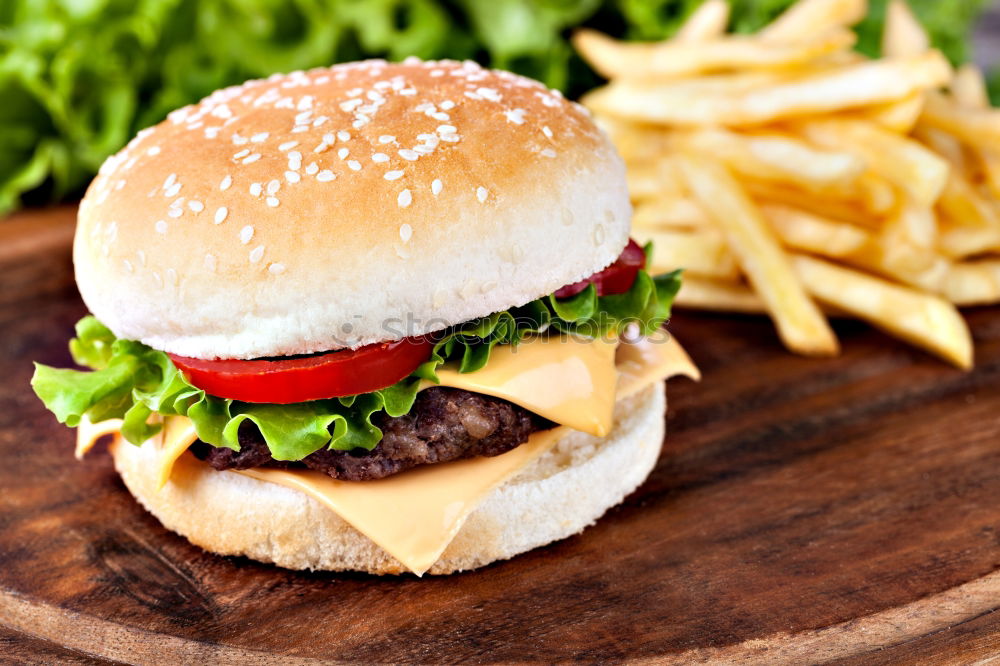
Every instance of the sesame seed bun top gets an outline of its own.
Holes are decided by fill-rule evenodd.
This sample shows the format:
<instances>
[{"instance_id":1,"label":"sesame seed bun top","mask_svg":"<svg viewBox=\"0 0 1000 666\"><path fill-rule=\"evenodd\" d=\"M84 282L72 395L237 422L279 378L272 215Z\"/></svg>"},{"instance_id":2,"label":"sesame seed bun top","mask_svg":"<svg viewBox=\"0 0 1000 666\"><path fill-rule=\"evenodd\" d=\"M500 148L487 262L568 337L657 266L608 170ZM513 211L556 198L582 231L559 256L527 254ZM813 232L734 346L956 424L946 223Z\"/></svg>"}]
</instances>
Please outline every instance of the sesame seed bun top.
<instances>
[{"instance_id":1,"label":"sesame seed bun top","mask_svg":"<svg viewBox=\"0 0 1000 666\"><path fill-rule=\"evenodd\" d=\"M81 204L74 251L77 282L88 308L120 337L141 340L155 348L196 358L250 358L332 350L425 333L528 302L610 265L627 242L630 211L622 161L583 110L533 80L469 63L408 61L398 64L368 61L272 77L217 91L200 103L174 111L165 122L145 130L104 164Z\"/></svg>"}]
</instances>

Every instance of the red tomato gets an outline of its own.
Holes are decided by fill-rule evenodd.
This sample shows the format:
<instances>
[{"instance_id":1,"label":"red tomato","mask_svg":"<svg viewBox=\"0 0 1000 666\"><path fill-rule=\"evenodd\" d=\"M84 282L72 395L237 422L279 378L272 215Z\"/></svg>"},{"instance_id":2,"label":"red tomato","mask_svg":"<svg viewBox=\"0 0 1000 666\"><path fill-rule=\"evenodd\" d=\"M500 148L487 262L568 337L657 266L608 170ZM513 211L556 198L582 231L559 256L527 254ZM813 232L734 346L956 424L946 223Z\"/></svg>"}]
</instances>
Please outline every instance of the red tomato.
<instances>
[{"instance_id":1,"label":"red tomato","mask_svg":"<svg viewBox=\"0 0 1000 666\"><path fill-rule=\"evenodd\" d=\"M372 344L353 350L343 350L302 357L273 360L206 360L170 355L173 362L192 384L211 395L245 402L286 404L353 395L374 391L394 384L407 376L430 357L433 341L429 336L405 338L396 342Z\"/></svg>"},{"instance_id":2,"label":"red tomato","mask_svg":"<svg viewBox=\"0 0 1000 666\"><path fill-rule=\"evenodd\" d=\"M632 287L638 271L644 268L646 259L643 249L633 240L629 239L628 243L619 257L613 264L584 280L563 287L555 292L556 298L569 298L581 292L590 284L594 284L598 296L625 293Z\"/></svg>"}]
</instances>

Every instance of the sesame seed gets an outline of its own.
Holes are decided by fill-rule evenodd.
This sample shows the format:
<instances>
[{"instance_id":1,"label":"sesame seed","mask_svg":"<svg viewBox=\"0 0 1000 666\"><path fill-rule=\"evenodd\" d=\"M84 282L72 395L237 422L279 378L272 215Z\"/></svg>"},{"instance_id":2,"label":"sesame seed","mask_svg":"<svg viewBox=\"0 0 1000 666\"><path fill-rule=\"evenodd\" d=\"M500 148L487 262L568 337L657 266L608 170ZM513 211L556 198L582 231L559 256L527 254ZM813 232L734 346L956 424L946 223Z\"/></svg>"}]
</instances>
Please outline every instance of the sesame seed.
<instances>
[{"instance_id":1,"label":"sesame seed","mask_svg":"<svg viewBox=\"0 0 1000 666\"><path fill-rule=\"evenodd\" d=\"M305 170L307 174L311 175L315 175L319 170L319 168L316 162L312 162L307 166Z\"/></svg>"},{"instance_id":2,"label":"sesame seed","mask_svg":"<svg viewBox=\"0 0 1000 666\"><path fill-rule=\"evenodd\" d=\"M443 187L442 181L439 179L433 179L431 186L432 195L436 196L440 193Z\"/></svg>"},{"instance_id":3,"label":"sesame seed","mask_svg":"<svg viewBox=\"0 0 1000 666\"><path fill-rule=\"evenodd\" d=\"M552 138L553 137L553 133L551 129L547 126L543 126L542 129L543 134L548 138Z\"/></svg>"},{"instance_id":4,"label":"sesame seed","mask_svg":"<svg viewBox=\"0 0 1000 666\"><path fill-rule=\"evenodd\" d=\"M476 196L479 202L481 203L485 202L488 196L488 191L484 186L479 186L476 191Z\"/></svg>"},{"instance_id":5,"label":"sesame seed","mask_svg":"<svg viewBox=\"0 0 1000 666\"><path fill-rule=\"evenodd\" d=\"M175 183L164 192L164 196L168 197L174 197L180 190L182 186L180 183Z\"/></svg>"},{"instance_id":6,"label":"sesame seed","mask_svg":"<svg viewBox=\"0 0 1000 666\"><path fill-rule=\"evenodd\" d=\"M364 102L359 98L356 98L340 103L340 109L346 112L350 112L354 110L358 106L359 106Z\"/></svg>"},{"instance_id":7,"label":"sesame seed","mask_svg":"<svg viewBox=\"0 0 1000 666\"><path fill-rule=\"evenodd\" d=\"M172 173L168 175L163 184L163 189L169 189L176 181L177 177L175 173Z\"/></svg>"},{"instance_id":8,"label":"sesame seed","mask_svg":"<svg viewBox=\"0 0 1000 666\"><path fill-rule=\"evenodd\" d=\"M146 253L142 250L137 250L136 255L139 260L140 265L145 266L146 262Z\"/></svg>"},{"instance_id":9,"label":"sesame seed","mask_svg":"<svg viewBox=\"0 0 1000 666\"><path fill-rule=\"evenodd\" d=\"M407 149L401 149L396 153L401 157L409 161L416 161L419 157L419 153L413 150Z\"/></svg>"},{"instance_id":10,"label":"sesame seed","mask_svg":"<svg viewBox=\"0 0 1000 666\"><path fill-rule=\"evenodd\" d=\"M399 194L397 198L397 202L399 207L404 208L408 207L412 202L412 195L409 189L403 189Z\"/></svg>"},{"instance_id":11,"label":"sesame seed","mask_svg":"<svg viewBox=\"0 0 1000 666\"><path fill-rule=\"evenodd\" d=\"M382 144L386 144L391 143L395 141L395 136L391 135L380 135L378 141Z\"/></svg>"},{"instance_id":12,"label":"sesame seed","mask_svg":"<svg viewBox=\"0 0 1000 666\"><path fill-rule=\"evenodd\" d=\"M200 213L204 208L204 204L201 202L196 200L192 200L188 202L188 208L192 211L196 213Z\"/></svg>"},{"instance_id":13,"label":"sesame seed","mask_svg":"<svg viewBox=\"0 0 1000 666\"><path fill-rule=\"evenodd\" d=\"M280 181L276 179L272 179L268 184L266 190L268 195L273 195L279 191L280 187Z\"/></svg>"},{"instance_id":14,"label":"sesame seed","mask_svg":"<svg viewBox=\"0 0 1000 666\"><path fill-rule=\"evenodd\" d=\"M556 157L557 153L553 150L549 148L547 148L541 151L541 155L542 155L546 157L552 158Z\"/></svg>"},{"instance_id":15,"label":"sesame seed","mask_svg":"<svg viewBox=\"0 0 1000 666\"><path fill-rule=\"evenodd\" d=\"M351 136L349 132L345 130L341 130L337 132L337 136L338 140L345 142L350 140Z\"/></svg>"},{"instance_id":16,"label":"sesame seed","mask_svg":"<svg viewBox=\"0 0 1000 666\"><path fill-rule=\"evenodd\" d=\"M293 133L300 133L308 131L310 127L307 123L302 125L295 125L291 131Z\"/></svg>"},{"instance_id":17,"label":"sesame seed","mask_svg":"<svg viewBox=\"0 0 1000 666\"><path fill-rule=\"evenodd\" d=\"M226 219L228 215L228 211L227 207L223 206L217 209L214 216L214 224L221 224Z\"/></svg>"},{"instance_id":18,"label":"sesame seed","mask_svg":"<svg viewBox=\"0 0 1000 666\"><path fill-rule=\"evenodd\" d=\"M134 267L132 263L132 262L127 259L123 259L123 263L127 271L127 272L131 273L134 272Z\"/></svg>"},{"instance_id":19,"label":"sesame seed","mask_svg":"<svg viewBox=\"0 0 1000 666\"><path fill-rule=\"evenodd\" d=\"M343 160L344 159L349 155L349 151L350 150L345 147L343 147L338 150L338 157Z\"/></svg>"},{"instance_id":20,"label":"sesame seed","mask_svg":"<svg viewBox=\"0 0 1000 666\"><path fill-rule=\"evenodd\" d=\"M437 132L441 134L454 134L458 130L452 125L441 125L437 127Z\"/></svg>"},{"instance_id":21,"label":"sesame seed","mask_svg":"<svg viewBox=\"0 0 1000 666\"><path fill-rule=\"evenodd\" d=\"M279 145L279 151L284 152L289 150L295 147L300 143L297 141L289 141L283 143Z\"/></svg>"},{"instance_id":22,"label":"sesame seed","mask_svg":"<svg viewBox=\"0 0 1000 666\"><path fill-rule=\"evenodd\" d=\"M167 234L168 225L165 220L158 220L154 226L156 232L160 234ZM145 263L144 261L141 263Z\"/></svg>"},{"instance_id":23,"label":"sesame seed","mask_svg":"<svg viewBox=\"0 0 1000 666\"><path fill-rule=\"evenodd\" d=\"M383 163L389 161L389 156L384 153L378 152L372 155L372 161L376 163Z\"/></svg>"},{"instance_id":24,"label":"sesame seed","mask_svg":"<svg viewBox=\"0 0 1000 666\"><path fill-rule=\"evenodd\" d=\"M168 216L172 218L179 218L183 213L183 209L179 207L171 207L168 211Z\"/></svg>"},{"instance_id":25,"label":"sesame seed","mask_svg":"<svg viewBox=\"0 0 1000 666\"><path fill-rule=\"evenodd\" d=\"M232 178L230 175L226 175L220 183L219 188L222 192L228 189L232 184Z\"/></svg>"},{"instance_id":26,"label":"sesame seed","mask_svg":"<svg viewBox=\"0 0 1000 666\"><path fill-rule=\"evenodd\" d=\"M268 269L270 273L277 275L281 274L285 272L285 265L276 262L269 265Z\"/></svg>"},{"instance_id":27,"label":"sesame seed","mask_svg":"<svg viewBox=\"0 0 1000 666\"><path fill-rule=\"evenodd\" d=\"M293 184L299 182L301 177L296 171L289 170L285 172L285 178L288 182Z\"/></svg>"},{"instance_id":28,"label":"sesame seed","mask_svg":"<svg viewBox=\"0 0 1000 666\"><path fill-rule=\"evenodd\" d=\"M147 150L147 154L151 156L155 156L159 154L161 150L162 149L158 146L152 146Z\"/></svg>"},{"instance_id":29,"label":"sesame seed","mask_svg":"<svg viewBox=\"0 0 1000 666\"><path fill-rule=\"evenodd\" d=\"M269 136L269 132L262 132L253 135L250 140L254 143L260 143L266 140Z\"/></svg>"},{"instance_id":30,"label":"sesame seed","mask_svg":"<svg viewBox=\"0 0 1000 666\"><path fill-rule=\"evenodd\" d=\"M395 170L384 173L384 179L391 181L396 180L400 178L404 175L404 172L400 170Z\"/></svg>"},{"instance_id":31,"label":"sesame seed","mask_svg":"<svg viewBox=\"0 0 1000 666\"><path fill-rule=\"evenodd\" d=\"M524 115L526 111L520 108L508 110L504 112L504 114L508 122L511 122L520 125L524 123Z\"/></svg>"},{"instance_id":32,"label":"sesame seed","mask_svg":"<svg viewBox=\"0 0 1000 666\"><path fill-rule=\"evenodd\" d=\"M249 254L249 262L256 264L262 259L265 249L264 245L259 245L252 250Z\"/></svg>"},{"instance_id":33,"label":"sesame seed","mask_svg":"<svg viewBox=\"0 0 1000 666\"><path fill-rule=\"evenodd\" d=\"M430 117L436 120L441 121L446 121L450 120L449 114L442 112L429 113Z\"/></svg>"},{"instance_id":34,"label":"sesame seed","mask_svg":"<svg viewBox=\"0 0 1000 666\"><path fill-rule=\"evenodd\" d=\"M242 149L233 155L233 159L238 160L250 154L251 151L248 149Z\"/></svg>"},{"instance_id":35,"label":"sesame seed","mask_svg":"<svg viewBox=\"0 0 1000 666\"><path fill-rule=\"evenodd\" d=\"M359 171L362 167L360 163L356 160L349 160L347 163L349 168L355 171Z\"/></svg>"},{"instance_id":36,"label":"sesame seed","mask_svg":"<svg viewBox=\"0 0 1000 666\"><path fill-rule=\"evenodd\" d=\"M446 111L451 109L455 107L455 103L450 100L445 100L440 104L440 108Z\"/></svg>"},{"instance_id":37,"label":"sesame seed","mask_svg":"<svg viewBox=\"0 0 1000 666\"><path fill-rule=\"evenodd\" d=\"M249 243L252 238L254 234L254 227L250 225L246 225L240 230L239 235L241 243L245 245Z\"/></svg>"},{"instance_id":38,"label":"sesame seed","mask_svg":"<svg viewBox=\"0 0 1000 666\"><path fill-rule=\"evenodd\" d=\"M399 234L401 239L404 243L409 241L412 236L412 229L411 225L405 223L399 227Z\"/></svg>"},{"instance_id":39,"label":"sesame seed","mask_svg":"<svg viewBox=\"0 0 1000 666\"><path fill-rule=\"evenodd\" d=\"M257 161L261 158L261 154L257 153L254 153L243 159L242 164L250 164Z\"/></svg>"},{"instance_id":40,"label":"sesame seed","mask_svg":"<svg viewBox=\"0 0 1000 666\"><path fill-rule=\"evenodd\" d=\"M265 202L270 207L275 207L279 206L280 202L278 198L273 196L267 196Z\"/></svg>"},{"instance_id":41,"label":"sesame seed","mask_svg":"<svg viewBox=\"0 0 1000 666\"><path fill-rule=\"evenodd\" d=\"M321 182L328 182L334 180L336 176L331 170L323 170L316 174L316 179Z\"/></svg>"},{"instance_id":42,"label":"sesame seed","mask_svg":"<svg viewBox=\"0 0 1000 666\"><path fill-rule=\"evenodd\" d=\"M259 197L262 193L263 188L261 183L254 182L249 187L249 191L251 195L255 197Z\"/></svg>"},{"instance_id":43,"label":"sesame seed","mask_svg":"<svg viewBox=\"0 0 1000 666\"><path fill-rule=\"evenodd\" d=\"M435 146L432 144L422 144L415 146L413 150L419 154L428 154L433 153Z\"/></svg>"}]
</instances>

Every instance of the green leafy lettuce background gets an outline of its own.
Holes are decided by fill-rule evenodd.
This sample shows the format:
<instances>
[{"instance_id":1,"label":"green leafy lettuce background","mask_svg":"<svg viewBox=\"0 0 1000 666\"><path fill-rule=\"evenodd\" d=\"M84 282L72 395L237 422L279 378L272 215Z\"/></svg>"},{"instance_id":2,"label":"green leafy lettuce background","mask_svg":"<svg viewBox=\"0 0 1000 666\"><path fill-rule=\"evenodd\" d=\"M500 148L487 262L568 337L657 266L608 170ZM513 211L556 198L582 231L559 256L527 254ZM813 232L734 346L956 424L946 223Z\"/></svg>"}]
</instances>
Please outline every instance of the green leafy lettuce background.
<instances>
[{"instance_id":1,"label":"green leafy lettuce background","mask_svg":"<svg viewBox=\"0 0 1000 666\"><path fill-rule=\"evenodd\" d=\"M104 159L119 148L138 130L161 120L169 110L196 101L215 89L250 78L366 57L473 58L489 65L525 73L574 97L600 81L573 53L566 40L571 27L584 24L635 40L668 37L701 0L0 0L0 214L20 205L78 196ZM910 0L935 40L955 60L966 59L965 37L984 0ZM792 0L733 0L733 28L742 31L754 30L778 14ZM861 50L874 53L886 0L872 1L873 15L859 27Z\"/></svg>"}]
</instances>

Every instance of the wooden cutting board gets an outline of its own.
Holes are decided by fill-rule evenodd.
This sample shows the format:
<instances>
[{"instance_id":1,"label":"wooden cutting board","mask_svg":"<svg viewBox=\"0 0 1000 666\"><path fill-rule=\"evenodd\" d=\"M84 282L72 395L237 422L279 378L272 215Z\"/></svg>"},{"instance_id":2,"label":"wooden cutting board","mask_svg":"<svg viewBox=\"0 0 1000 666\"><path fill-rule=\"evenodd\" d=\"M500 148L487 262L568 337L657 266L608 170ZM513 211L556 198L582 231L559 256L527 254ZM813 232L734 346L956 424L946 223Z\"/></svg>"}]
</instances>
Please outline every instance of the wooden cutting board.
<instances>
[{"instance_id":1,"label":"wooden cutting board","mask_svg":"<svg viewBox=\"0 0 1000 666\"><path fill-rule=\"evenodd\" d=\"M659 463L646 485L584 534L483 570L439 579L289 572L242 559L211 556L166 531L129 496L102 451L79 463L72 457L73 435L45 411L28 388L32 360L62 366L71 363L65 347L75 321L86 312L74 288L69 257L72 209L24 213L0 225L0 559L0 649L18 661L172 663L294 663L314 660L440 662L653 660L665 663L718 662L967 663L1000 651L1000 495L1000 309L969 311L977 346L976 371L963 374L854 322L837 324L845 352L836 360L810 360L787 355L764 318L678 314L670 326L705 372L703 382L671 381L667 440Z\"/></svg>"}]
</instances>

